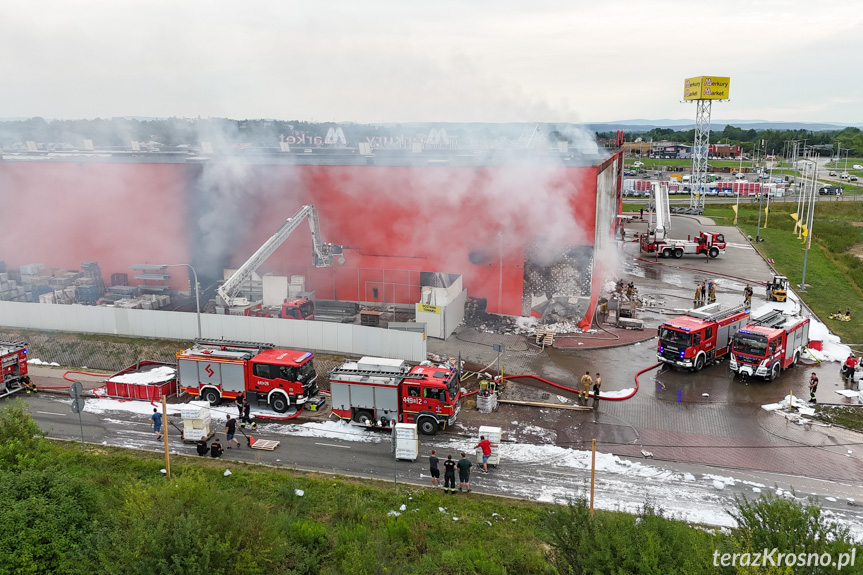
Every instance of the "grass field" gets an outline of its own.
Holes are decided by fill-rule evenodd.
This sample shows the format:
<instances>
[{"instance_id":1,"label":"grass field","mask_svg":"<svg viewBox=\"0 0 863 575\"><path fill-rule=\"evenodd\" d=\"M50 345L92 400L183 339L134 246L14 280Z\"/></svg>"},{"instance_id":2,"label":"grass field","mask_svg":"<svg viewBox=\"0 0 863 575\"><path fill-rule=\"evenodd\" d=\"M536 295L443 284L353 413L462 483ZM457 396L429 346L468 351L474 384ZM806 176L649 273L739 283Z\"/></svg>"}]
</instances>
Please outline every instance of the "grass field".
<instances>
[{"instance_id":1,"label":"grass field","mask_svg":"<svg viewBox=\"0 0 863 575\"><path fill-rule=\"evenodd\" d=\"M863 243L863 227L856 227L854 223L863 221L863 202L822 202L817 204L813 228L813 241L806 260L806 292L801 293L802 298L829 328L849 343L863 343L863 321L842 322L828 319L830 314L850 307L854 319L863 317L863 262L847 252L852 248ZM794 203L771 203L766 229L757 234L765 241L757 243L756 247L763 256L774 260L774 267L796 286L801 283L803 274L804 246L794 233L794 222L788 214L797 210ZM741 231L756 238L758 213L757 205L741 203L738 223ZM729 225L735 220L731 205L711 206L705 210L705 215L715 218L718 224ZM762 213L762 229L764 225L764 218Z\"/></svg>"}]
</instances>

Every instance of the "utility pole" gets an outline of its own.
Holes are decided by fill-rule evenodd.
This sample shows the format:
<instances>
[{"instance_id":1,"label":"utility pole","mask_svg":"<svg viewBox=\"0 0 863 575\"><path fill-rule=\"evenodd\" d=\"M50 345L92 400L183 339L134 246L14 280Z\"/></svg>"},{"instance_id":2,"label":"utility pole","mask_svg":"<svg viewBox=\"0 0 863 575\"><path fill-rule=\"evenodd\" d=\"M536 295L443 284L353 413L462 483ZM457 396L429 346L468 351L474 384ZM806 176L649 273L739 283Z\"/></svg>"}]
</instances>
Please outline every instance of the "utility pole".
<instances>
[{"instance_id":1,"label":"utility pole","mask_svg":"<svg viewBox=\"0 0 863 575\"><path fill-rule=\"evenodd\" d=\"M166 403L166 397L163 393L162 398L162 410L163 426L162 426L164 441L164 446L166 466L166 475L169 480L171 478L170 457L169 453L168 438Z\"/></svg>"}]
</instances>

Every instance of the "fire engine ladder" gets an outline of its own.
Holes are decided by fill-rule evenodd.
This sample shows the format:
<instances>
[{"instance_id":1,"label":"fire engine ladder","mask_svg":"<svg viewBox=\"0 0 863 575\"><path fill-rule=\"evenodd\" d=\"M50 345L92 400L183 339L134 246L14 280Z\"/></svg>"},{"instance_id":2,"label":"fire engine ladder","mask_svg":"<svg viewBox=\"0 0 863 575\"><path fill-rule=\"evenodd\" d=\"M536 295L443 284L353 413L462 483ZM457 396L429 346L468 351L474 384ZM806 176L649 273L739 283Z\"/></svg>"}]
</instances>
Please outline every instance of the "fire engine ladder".
<instances>
[{"instance_id":1,"label":"fire engine ladder","mask_svg":"<svg viewBox=\"0 0 863 575\"><path fill-rule=\"evenodd\" d=\"M194 343L206 347L214 347L223 348L261 350L270 349L275 349L275 344L270 343L248 342L246 341L232 340L199 338L194 340Z\"/></svg>"},{"instance_id":2,"label":"fire engine ladder","mask_svg":"<svg viewBox=\"0 0 863 575\"><path fill-rule=\"evenodd\" d=\"M686 315L705 321L717 321L743 311L746 309L744 304L737 305L729 308L723 309L721 303L717 303L688 311Z\"/></svg>"},{"instance_id":3,"label":"fire engine ladder","mask_svg":"<svg viewBox=\"0 0 863 575\"><path fill-rule=\"evenodd\" d=\"M281 245L301 223L307 217L313 241L314 267L326 267L331 266L333 255L341 255L343 247L339 245L322 243L316 208L312 205L304 205L294 216L290 218L229 278L215 291L225 305L231 306L234 299L243 285L253 274ZM339 259L340 263L345 260Z\"/></svg>"},{"instance_id":4,"label":"fire engine ladder","mask_svg":"<svg viewBox=\"0 0 863 575\"><path fill-rule=\"evenodd\" d=\"M753 318L750 323L754 325L763 326L771 328L777 328L784 324L787 318L780 310L773 310L758 318Z\"/></svg>"}]
</instances>

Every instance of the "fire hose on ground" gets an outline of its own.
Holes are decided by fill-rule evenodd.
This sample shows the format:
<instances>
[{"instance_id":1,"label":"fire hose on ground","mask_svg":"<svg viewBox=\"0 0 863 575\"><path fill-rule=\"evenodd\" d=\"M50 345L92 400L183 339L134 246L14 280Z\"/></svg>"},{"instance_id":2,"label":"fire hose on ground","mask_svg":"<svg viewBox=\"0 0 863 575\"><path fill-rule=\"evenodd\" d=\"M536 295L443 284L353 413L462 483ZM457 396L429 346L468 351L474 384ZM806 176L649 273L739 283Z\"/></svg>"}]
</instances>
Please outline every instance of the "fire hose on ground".
<instances>
[{"instance_id":1,"label":"fire hose on ground","mask_svg":"<svg viewBox=\"0 0 863 575\"><path fill-rule=\"evenodd\" d=\"M651 366L643 369L635 374L634 379L635 386L631 393L625 396L609 397L600 396L600 400L615 401L622 401L632 398L638 392L639 386L639 382L638 377L644 373L663 365L661 361ZM520 374L516 375L503 376L503 380L523 378L531 378L571 393L578 394L578 390L561 385L535 375L529 374ZM467 393L461 397L468 397L477 394L479 390ZM594 397L594 394L591 390L588 394L590 397Z\"/></svg>"}]
</instances>

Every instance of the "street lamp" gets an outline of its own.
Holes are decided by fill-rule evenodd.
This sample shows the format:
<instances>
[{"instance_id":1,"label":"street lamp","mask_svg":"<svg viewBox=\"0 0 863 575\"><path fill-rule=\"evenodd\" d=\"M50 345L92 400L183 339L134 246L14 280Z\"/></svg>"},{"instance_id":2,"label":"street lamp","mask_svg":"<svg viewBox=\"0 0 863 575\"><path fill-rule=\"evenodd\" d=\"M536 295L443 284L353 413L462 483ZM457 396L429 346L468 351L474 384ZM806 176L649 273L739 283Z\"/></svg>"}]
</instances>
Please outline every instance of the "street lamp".
<instances>
[{"instance_id":1,"label":"street lamp","mask_svg":"<svg viewBox=\"0 0 863 575\"><path fill-rule=\"evenodd\" d=\"M187 267L192 271L194 280L195 289L197 324L197 331L199 340L202 336L200 311L199 292L199 285L196 271L192 265L184 263L179 264L138 264L131 266L131 269L143 271L163 271L170 267L179 267L183 266Z\"/></svg>"}]
</instances>

